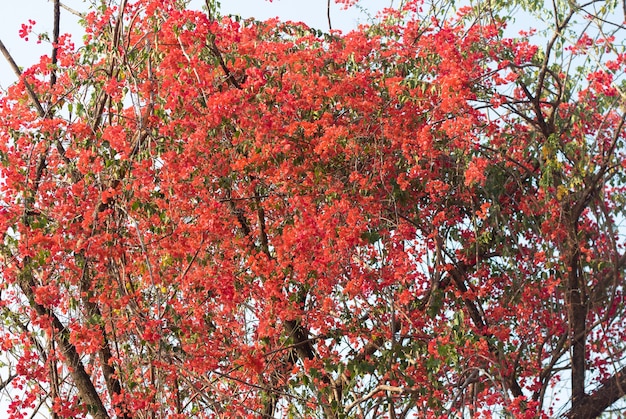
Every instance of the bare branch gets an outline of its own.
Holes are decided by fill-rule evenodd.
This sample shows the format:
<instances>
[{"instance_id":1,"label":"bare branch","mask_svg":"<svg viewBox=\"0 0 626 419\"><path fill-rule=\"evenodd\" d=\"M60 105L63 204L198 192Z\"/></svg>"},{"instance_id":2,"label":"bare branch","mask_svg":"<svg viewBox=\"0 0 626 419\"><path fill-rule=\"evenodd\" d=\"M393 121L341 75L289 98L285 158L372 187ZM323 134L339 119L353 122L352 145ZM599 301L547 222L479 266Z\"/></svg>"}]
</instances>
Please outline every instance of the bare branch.
<instances>
[{"instance_id":1,"label":"bare branch","mask_svg":"<svg viewBox=\"0 0 626 419\"><path fill-rule=\"evenodd\" d=\"M564 416L569 419L583 419L599 417L606 409L625 395L623 389L626 388L626 366L618 371L611 377L603 382L594 392L589 395L585 396L584 401L575 408L570 409Z\"/></svg>"},{"instance_id":2,"label":"bare branch","mask_svg":"<svg viewBox=\"0 0 626 419\"><path fill-rule=\"evenodd\" d=\"M56 71L58 51L58 44L60 28L60 0L54 0L54 13L53 34L52 47L51 68L50 85L53 86L55 85L57 80Z\"/></svg>"},{"instance_id":3,"label":"bare branch","mask_svg":"<svg viewBox=\"0 0 626 419\"><path fill-rule=\"evenodd\" d=\"M8 378L0 383L0 391L1 391L9 385L11 381L17 377L17 374L10 374Z\"/></svg>"},{"instance_id":4,"label":"bare branch","mask_svg":"<svg viewBox=\"0 0 626 419\"><path fill-rule=\"evenodd\" d=\"M331 0L328 0L327 3L327 18L329 29L329 31L332 31L331 12Z\"/></svg>"},{"instance_id":5,"label":"bare branch","mask_svg":"<svg viewBox=\"0 0 626 419\"><path fill-rule=\"evenodd\" d=\"M40 102L36 94L28 82L22 77L22 73L18 66L9 52L2 41L0 39L0 50L12 69L14 73L24 84L27 90L29 96L33 102L37 110L38 114L42 117L46 116L46 112Z\"/></svg>"},{"instance_id":6,"label":"bare branch","mask_svg":"<svg viewBox=\"0 0 626 419\"><path fill-rule=\"evenodd\" d=\"M60 7L64 9L70 13L81 18L84 18L85 14L78 11L70 7L63 3L60 3Z\"/></svg>"}]
</instances>

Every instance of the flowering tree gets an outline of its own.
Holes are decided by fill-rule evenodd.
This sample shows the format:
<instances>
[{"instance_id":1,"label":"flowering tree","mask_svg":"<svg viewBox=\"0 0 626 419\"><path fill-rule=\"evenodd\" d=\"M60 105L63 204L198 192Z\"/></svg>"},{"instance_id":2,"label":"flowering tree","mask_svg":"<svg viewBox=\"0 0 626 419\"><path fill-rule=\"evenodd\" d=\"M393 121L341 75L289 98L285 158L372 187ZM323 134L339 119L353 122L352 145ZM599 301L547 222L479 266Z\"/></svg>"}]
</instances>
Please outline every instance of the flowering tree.
<instances>
[{"instance_id":1,"label":"flowering tree","mask_svg":"<svg viewBox=\"0 0 626 419\"><path fill-rule=\"evenodd\" d=\"M0 96L0 124L2 265L0 346L5 353L2 388L12 396L8 412L12 419L45 405L53 418L322 417L549 417L590 418L599 416L625 395L624 206L625 167L624 142L624 28L610 2L556 2L551 10L534 3L515 3L529 14L549 19L541 48L532 44L532 33L505 38L509 5L492 2L451 12L448 4L405 1L352 33L323 33L301 24L222 17L210 1L203 12L190 10L179 0L103 1L83 17L87 37L79 48L60 29L60 1L55 0L52 54L22 73L1 42L0 48L21 78Z\"/></svg>"}]
</instances>

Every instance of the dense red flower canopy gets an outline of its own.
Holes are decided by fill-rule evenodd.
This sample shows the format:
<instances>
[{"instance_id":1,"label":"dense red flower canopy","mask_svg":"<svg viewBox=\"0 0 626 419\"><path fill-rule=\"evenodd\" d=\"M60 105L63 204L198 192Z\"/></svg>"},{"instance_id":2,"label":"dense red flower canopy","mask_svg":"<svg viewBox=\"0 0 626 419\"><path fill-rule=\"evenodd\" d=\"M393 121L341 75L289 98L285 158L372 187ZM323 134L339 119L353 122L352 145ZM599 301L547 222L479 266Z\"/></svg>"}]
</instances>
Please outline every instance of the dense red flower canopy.
<instances>
[{"instance_id":1,"label":"dense red flower canopy","mask_svg":"<svg viewBox=\"0 0 626 419\"><path fill-rule=\"evenodd\" d=\"M0 346L7 354L10 377L3 386L21 390L8 408L14 419L42 401L56 417L132 418L241 417L487 417L502 411L519 418L548 417L560 412L570 417L595 417L624 395L624 239L620 231L624 207L624 52L611 33L586 29L572 45L559 37L573 16L590 12L574 6L558 13L556 37L543 50L524 37L504 38L505 21L496 12L467 8L446 15L444 6L407 2L350 33L325 33L298 23L246 20L186 9L176 0L139 0L101 7L85 15L86 41L78 49L69 36L55 35L52 55L22 73L20 81L0 96L2 283ZM572 382L567 404L546 395L561 379ZM27 23L20 31L27 37L34 23ZM581 67L561 63L564 56Z\"/></svg>"}]
</instances>

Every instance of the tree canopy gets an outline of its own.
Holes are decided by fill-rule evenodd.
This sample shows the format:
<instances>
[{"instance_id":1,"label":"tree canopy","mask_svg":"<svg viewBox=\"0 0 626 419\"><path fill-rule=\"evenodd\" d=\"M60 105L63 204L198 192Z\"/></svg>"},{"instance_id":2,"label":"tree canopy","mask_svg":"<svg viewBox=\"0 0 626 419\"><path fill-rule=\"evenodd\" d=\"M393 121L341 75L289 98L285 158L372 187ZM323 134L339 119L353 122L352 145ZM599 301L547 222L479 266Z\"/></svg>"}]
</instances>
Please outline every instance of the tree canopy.
<instances>
[{"instance_id":1,"label":"tree canopy","mask_svg":"<svg viewBox=\"0 0 626 419\"><path fill-rule=\"evenodd\" d=\"M51 418L381 418L547 417L594 418L609 412L626 395L625 206L626 202L624 5L609 1L491 1L455 7L450 1L401 1L352 32L324 31L298 23L222 16L216 3L207 0L204 10L193 10L182 0L99 0L80 15L86 32L83 42L63 33L61 1L54 0L50 54L23 72L0 40L0 49L20 79L0 95L0 290L2 398L10 397L9 418L21 418L39 409ZM533 20L536 31L512 33L515 15ZM32 21L21 28L25 38L32 29Z\"/></svg>"}]
</instances>

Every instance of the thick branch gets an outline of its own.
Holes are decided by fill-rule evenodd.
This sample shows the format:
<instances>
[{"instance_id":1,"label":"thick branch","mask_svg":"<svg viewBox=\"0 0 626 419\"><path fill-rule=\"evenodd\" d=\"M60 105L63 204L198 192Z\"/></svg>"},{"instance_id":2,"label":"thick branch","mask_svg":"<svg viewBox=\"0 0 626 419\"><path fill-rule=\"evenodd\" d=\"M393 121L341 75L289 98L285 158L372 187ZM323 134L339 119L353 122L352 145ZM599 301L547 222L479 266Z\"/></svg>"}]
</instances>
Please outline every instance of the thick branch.
<instances>
[{"instance_id":1,"label":"thick branch","mask_svg":"<svg viewBox=\"0 0 626 419\"><path fill-rule=\"evenodd\" d=\"M568 267L570 271L568 275L568 303L572 353L572 408L575 409L585 404L585 395L584 391L586 367L585 368L586 350L586 322L587 308L585 299L581 289L582 286L580 278L579 261L579 254L578 249L575 249Z\"/></svg>"},{"instance_id":2,"label":"thick branch","mask_svg":"<svg viewBox=\"0 0 626 419\"><path fill-rule=\"evenodd\" d=\"M56 84L57 77L56 76L56 70L58 51L58 44L60 28L60 0L54 0L54 13L53 36L52 45L53 45L51 61L52 66L51 71L50 81L50 85L53 86Z\"/></svg>"},{"instance_id":3,"label":"thick branch","mask_svg":"<svg viewBox=\"0 0 626 419\"><path fill-rule=\"evenodd\" d=\"M79 355L75 347L69 340L69 332L61 322L53 311L36 302L33 290L34 284L34 280L31 273L26 270L22 272L23 277L20 283L20 287L22 291L27 297L31 306L40 318L49 318L55 331L54 337L64 357L73 380L78 390L79 396L82 402L86 404L88 412L96 419L108 419L110 418L96 389L89 375L86 371ZM27 260L25 266L30 262Z\"/></svg>"},{"instance_id":4,"label":"thick branch","mask_svg":"<svg viewBox=\"0 0 626 419\"><path fill-rule=\"evenodd\" d=\"M603 412L622 397L626 395L626 366L602 383L593 393L584 397L583 402L572 408L563 416L569 419L590 419L599 417Z\"/></svg>"}]
</instances>

